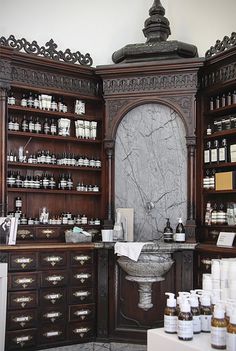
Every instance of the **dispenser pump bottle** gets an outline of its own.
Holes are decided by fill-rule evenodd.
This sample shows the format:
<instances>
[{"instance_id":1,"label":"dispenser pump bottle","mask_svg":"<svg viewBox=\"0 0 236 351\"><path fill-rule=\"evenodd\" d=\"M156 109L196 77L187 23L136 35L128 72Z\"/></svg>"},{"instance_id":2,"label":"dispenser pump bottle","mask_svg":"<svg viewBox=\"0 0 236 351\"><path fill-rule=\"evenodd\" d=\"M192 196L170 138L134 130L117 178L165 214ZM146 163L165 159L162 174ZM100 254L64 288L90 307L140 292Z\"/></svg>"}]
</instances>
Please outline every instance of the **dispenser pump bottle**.
<instances>
[{"instance_id":1,"label":"dispenser pump bottle","mask_svg":"<svg viewBox=\"0 0 236 351\"><path fill-rule=\"evenodd\" d=\"M179 243L184 243L185 241L185 229L182 222L182 218L179 218L178 224L176 228L175 239L176 242Z\"/></svg>"},{"instance_id":2,"label":"dispenser pump bottle","mask_svg":"<svg viewBox=\"0 0 236 351\"><path fill-rule=\"evenodd\" d=\"M231 313L230 318L229 324L228 324L227 328L226 341L227 347L227 351L236 351L236 308L234 308Z\"/></svg>"},{"instance_id":3,"label":"dispenser pump bottle","mask_svg":"<svg viewBox=\"0 0 236 351\"><path fill-rule=\"evenodd\" d=\"M184 298L181 304L180 308L180 312L178 318L178 324L177 331L178 337L180 340L189 341L193 339L193 319L189 302L188 301L186 298Z\"/></svg>"},{"instance_id":4,"label":"dispenser pump bottle","mask_svg":"<svg viewBox=\"0 0 236 351\"><path fill-rule=\"evenodd\" d=\"M212 348L220 350L222 350L226 349L226 334L227 322L225 318L225 312L223 306L220 304L215 306L213 316L211 323L211 344Z\"/></svg>"},{"instance_id":5,"label":"dispenser pump bottle","mask_svg":"<svg viewBox=\"0 0 236 351\"><path fill-rule=\"evenodd\" d=\"M190 307L191 305L191 310L193 318L193 333L195 334L199 334L201 331L201 321L199 304L198 295L197 297L196 293L191 293L191 295L189 299Z\"/></svg>"},{"instance_id":6,"label":"dispenser pump bottle","mask_svg":"<svg viewBox=\"0 0 236 351\"><path fill-rule=\"evenodd\" d=\"M167 299L167 303L166 307L164 311L164 330L166 333L173 334L177 332L177 317L176 304L176 300L173 293L166 293L164 294L170 297Z\"/></svg>"}]
</instances>

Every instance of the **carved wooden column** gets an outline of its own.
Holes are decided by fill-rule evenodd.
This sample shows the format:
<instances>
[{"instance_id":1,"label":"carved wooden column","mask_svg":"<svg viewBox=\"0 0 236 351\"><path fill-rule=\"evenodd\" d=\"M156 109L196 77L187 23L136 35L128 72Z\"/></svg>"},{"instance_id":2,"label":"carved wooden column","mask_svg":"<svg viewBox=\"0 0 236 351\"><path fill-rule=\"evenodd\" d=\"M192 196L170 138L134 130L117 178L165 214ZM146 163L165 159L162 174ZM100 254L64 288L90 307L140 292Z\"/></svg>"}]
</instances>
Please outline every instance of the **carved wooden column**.
<instances>
[{"instance_id":1,"label":"carved wooden column","mask_svg":"<svg viewBox=\"0 0 236 351\"><path fill-rule=\"evenodd\" d=\"M106 176L107 196L107 210L106 208L107 215L106 219L104 221L104 228L108 229L113 227L113 189L114 185L113 182L114 176L113 178L114 157L114 147L115 143L114 140L105 140L104 143L104 147L106 154L106 158L107 165L106 169L107 173Z\"/></svg>"}]
</instances>

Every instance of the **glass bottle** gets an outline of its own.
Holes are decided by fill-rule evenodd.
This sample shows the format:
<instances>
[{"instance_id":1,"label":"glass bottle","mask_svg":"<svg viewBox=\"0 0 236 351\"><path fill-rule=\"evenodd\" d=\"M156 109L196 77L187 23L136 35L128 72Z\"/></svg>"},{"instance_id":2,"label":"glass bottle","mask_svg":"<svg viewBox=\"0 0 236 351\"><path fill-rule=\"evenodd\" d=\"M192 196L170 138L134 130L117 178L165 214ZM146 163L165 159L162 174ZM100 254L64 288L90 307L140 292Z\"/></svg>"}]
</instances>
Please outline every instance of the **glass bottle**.
<instances>
[{"instance_id":1,"label":"glass bottle","mask_svg":"<svg viewBox=\"0 0 236 351\"><path fill-rule=\"evenodd\" d=\"M29 121L29 132L33 133L34 131L35 133L35 124L32 116L30 116Z\"/></svg>"},{"instance_id":2,"label":"glass bottle","mask_svg":"<svg viewBox=\"0 0 236 351\"><path fill-rule=\"evenodd\" d=\"M57 126L54 119L51 119L50 131L51 135L56 135L57 133Z\"/></svg>"},{"instance_id":3,"label":"glass bottle","mask_svg":"<svg viewBox=\"0 0 236 351\"><path fill-rule=\"evenodd\" d=\"M185 241L185 229L182 222L182 218L179 218L179 220L176 228L175 237L174 235L175 239L175 242L180 243L184 243Z\"/></svg>"},{"instance_id":4,"label":"glass bottle","mask_svg":"<svg viewBox=\"0 0 236 351\"><path fill-rule=\"evenodd\" d=\"M37 133L41 133L42 131L42 125L40 121L38 116L36 117L35 126L35 132Z\"/></svg>"},{"instance_id":5,"label":"glass bottle","mask_svg":"<svg viewBox=\"0 0 236 351\"><path fill-rule=\"evenodd\" d=\"M211 344L212 348L220 350L222 350L226 349L226 339L227 323L224 314L226 313L225 312L222 306L218 305L216 305L214 309L213 318L212 316L211 325Z\"/></svg>"},{"instance_id":6,"label":"glass bottle","mask_svg":"<svg viewBox=\"0 0 236 351\"><path fill-rule=\"evenodd\" d=\"M213 146L211 147L210 154L210 162L213 163L217 163L219 158L218 155L218 150L219 152L218 147L219 145L218 140L216 140L213 142Z\"/></svg>"},{"instance_id":7,"label":"glass bottle","mask_svg":"<svg viewBox=\"0 0 236 351\"><path fill-rule=\"evenodd\" d=\"M27 107L27 101L26 94L22 94L21 105L23 107Z\"/></svg>"},{"instance_id":8,"label":"glass bottle","mask_svg":"<svg viewBox=\"0 0 236 351\"><path fill-rule=\"evenodd\" d=\"M32 108L34 104L34 100L33 97L32 92L29 92L29 95L27 101L27 107Z\"/></svg>"},{"instance_id":9,"label":"glass bottle","mask_svg":"<svg viewBox=\"0 0 236 351\"><path fill-rule=\"evenodd\" d=\"M37 109L38 107L39 109L39 101L38 94L35 94L34 96L33 107Z\"/></svg>"},{"instance_id":10,"label":"glass bottle","mask_svg":"<svg viewBox=\"0 0 236 351\"><path fill-rule=\"evenodd\" d=\"M164 239L164 242L171 243L169 242L173 242L173 229L171 228L169 218L167 218L166 228L165 226L163 235Z\"/></svg>"},{"instance_id":11,"label":"glass bottle","mask_svg":"<svg viewBox=\"0 0 236 351\"><path fill-rule=\"evenodd\" d=\"M229 323L227 327L226 341L227 351L236 351L236 310L234 307L231 314Z\"/></svg>"},{"instance_id":12,"label":"glass bottle","mask_svg":"<svg viewBox=\"0 0 236 351\"><path fill-rule=\"evenodd\" d=\"M50 132L50 126L48 122L48 120L46 117L43 125L43 133L45 134L49 134Z\"/></svg>"},{"instance_id":13,"label":"glass bottle","mask_svg":"<svg viewBox=\"0 0 236 351\"><path fill-rule=\"evenodd\" d=\"M176 334L177 332L177 319L178 321L176 306L176 300L173 293L166 293L164 294L170 297L167 300L166 306L164 312L164 331L167 333L172 334Z\"/></svg>"},{"instance_id":14,"label":"glass bottle","mask_svg":"<svg viewBox=\"0 0 236 351\"><path fill-rule=\"evenodd\" d=\"M204 151L204 162L205 164L209 164L211 160L210 158L211 154L211 142L209 141L208 143L207 141L206 148Z\"/></svg>"},{"instance_id":15,"label":"glass bottle","mask_svg":"<svg viewBox=\"0 0 236 351\"><path fill-rule=\"evenodd\" d=\"M8 125L8 129L9 131L13 131L14 129L14 123L13 116L11 115L9 116Z\"/></svg>"},{"instance_id":16,"label":"glass bottle","mask_svg":"<svg viewBox=\"0 0 236 351\"><path fill-rule=\"evenodd\" d=\"M10 91L8 97L8 104L11 105L15 105L16 104L16 100L12 91Z\"/></svg>"},{"instance_id":17,"label":"glass bottle","mask_svg":"<svg viewBox=\"0 0 236 351\"><path fill-rule=\"evenodd\" d=\"M190 306L187 300L185 301L183 301L180 308L180 312L178 318L177 334L179 339L185 341L189 341L193 339L193 319Z\"/></svg>"},{"instance_id":18,"label":"glass bottle","mask_svg":"<svg viewBox=\"0 0 236 351\"><path fill-rule=\"evenodd\" d=\"M201 305L200 309L201 323L201 331L206 333L210 333L211 329L212 310L211 307L210 296L207 294L203 294L200 299Z\"/></svg>"}]
</instances>

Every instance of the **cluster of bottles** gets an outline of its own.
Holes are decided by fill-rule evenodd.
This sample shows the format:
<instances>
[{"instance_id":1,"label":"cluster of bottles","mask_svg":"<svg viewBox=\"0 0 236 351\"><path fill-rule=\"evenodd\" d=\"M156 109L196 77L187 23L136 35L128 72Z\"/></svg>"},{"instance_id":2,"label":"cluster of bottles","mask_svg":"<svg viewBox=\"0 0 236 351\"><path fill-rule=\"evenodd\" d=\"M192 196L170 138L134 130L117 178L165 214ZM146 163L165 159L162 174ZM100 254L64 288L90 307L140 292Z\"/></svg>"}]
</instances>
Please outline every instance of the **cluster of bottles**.
<instances>
[{"instance_id":1,"label":"cluster of bottles","mask_svg":"<svg viewBox=\"0 0 236 351\"><path fill-rule=\"evenodd\" d=\"M236 115L234 114L235 115L230 115L214 121L212 126L210 123L207 127L206 133L207 135L211 135L215 133L216 132L225 131L223 130L228 130L236 128Z\"/></svg>"},{"instance_id":2,"label":"cluster of bottles","mask_svg":"<svg viewBox=\"0 0 236 351\"><path fill-rule=\"evenodd\" d=\"M164 236L164 242L171 243L174 241L175 242L180 243L184 243L185 241L185 229L182 222L182 220L180 217L176 228L175 233L174 235L173 230L170 224L169 218L167 218L167 221L166 226L164 229L163 238Z\"/></svg>"},{"instance_id":3,"label":"cluster of bottles","mask_svg":"<svg viewBox=\"0 0 236 351\"><path fill-rule=\"evenodd\" d=\"M39 109L50 111L56 111L66 113L67 111L67 106L64 102L63 98L59 97L57 101L56 100L54 96L45 94L34 94L31 92L27 93L29 94L22 94L22 98L20 100L20 106L25 107ZM16 103L16 98L14 97L14 93L11 91L8 96L8 104L11 105L15 105Z\"/></svg>"},{"instance_id":4,"label":"cluster of bottles","mask_svg":"<svg viewBox=\"0 0 236 351\"><path fill-rule=\"evenodd\" d=\"M174 334L177 333L177 335L180 340L189 341L193 339L194 334L198 334L202 332L211 334L210 340L212 348L217 349L226 349L232 351L236 351L236 304L231 301L226 304L222 302L218 302L211 297L210 293L202 290L194 290L189 293L187 292L179 292L179 296L177 298L177 302L172 293L166 293L169 297L167 300L167 305L164 312L164 329L166 333Z\"/></svg>"},{"instance_id":5,"label":"cluster of bottles","mask_svg":"<svg viewBox=\"0 0 236 351\"><path fill-rule=\"evenodd\" d=\"M236 90L235 90L232 92L223 93L222 95L218 95L214 97L210 97L210 105L209 107L211 111L216 109L226 107L224 106L229 106L233 104L236 104Z\"/></svg>"},{"instance_id":6,"label":"cluster of bottles","mask_svg":"<svg viewBox=\"0 0 236 351\"><path fill-rule=\"evenodd\" d=\"M32 115L28 119L26 115L24 115L22 120L19 123L17 116L10 115L8 123L8 130L11 131L18 131L34 133L41 134L57 135L58 133L58 125L57 121L52 118L46 118L42 121L38 116L34 118Z\"/></svg>"},{"instance_id":7,"label":"cluster of bottles","mask_svg":"<svg viewBox=\"0 0 236 351\"><path fill-rule=\"evenodd\" d=\"M95 121L75 120L75 133L77 138L84 139L90 139L95 140L97 136L97 122Z\"/></svg>"},{"instance_id":8,"label":"cluster of bottles","mask_svg":"<svg viewBox=\"0 0 236 351\"><path fill-rule=\"evenodd\" d=\"M32 164L50 164L55 165L83 167L101 168L101 160L97 158L91 157L91 159L86 156L80 155L76 155L72 153L64 153L56 155L48 150L40 150L33 154L31 154L27 157L25 154L21 155L14 153L10 150L7 155L7 162L22 162Z\"/></svg>"},{"instance_id":9,"label":"cluster of bottles","mask_svg":"<svg viewBox=\"0 0 236 351\"><path fill-rule=\"evenodd\" d=\"M16 197L15 200L15 210L11 212L9 212L8 216L18 218L19 224L24 225L37 225L42 224L59 225L63 224L64 225L93 225L98 226L101 224L101 220L98 218L91 218L89 219L87 215L83 214L83 215L78 214L73 216L70 212L64 213L58 216L52 216L50 219L48 211L47 212L48 215L43 217L44 216L39 216L39 218L31 218L30 216L28 219L24 213L22 213L22 200L20 197ZM46 222L45 220L46 217Z\"/></svg>"},{"instance_id":10,"label":"cluster of bottles","mask_svg":"<svg viewBox=\"0 0 236 351\"><path fill-rule=\"evenodd\" d=\"M212 204L209 200L206 205L205 218L205 225L228 225L232 226L236 225L236 203L230 202L225 205L226 204L220 203L219 205L216 203Z\"/></svg>"},{"instance_id":11,"label":"cluster of bottles","mask_svg":"<svg viewBox=\"0 0 236 351\"><path fill-rule=\"evenodd\" d=\"M209 170L211 169L207 169L206 172L205 177L203 179L203 188L207 190L214 190L215 188L215 173L216 173L215 169Z\"/></svg>"},{"instance_id":12,"label":"cluster of bottles","mask_svg":"<svg viewBox=\"0 0 236 351\"><path fill-rule=\"evenodd\" d=\"M72 190L74 186L73 180L70 174L64 174L60 175L58 179L55 178L53 174L51 175L45 173L41 176L38 175L34 176L27 175L25 176L21 175L19 171L17 172L9 171L7 178L7 186L9 187L37 189L48 189L53 190L57 189L62 190ZM100 188L96 185L82 185L79 182L75 190L80 191L91 191L98 192ZM78 188L81 189L83 188L83 190L78 190Z\"/></svg>"},{"instance_id":13,"label":"cluster of bottles","mask_svg":"<svg viewBox=\"0 0 236 351\"><path fill-rule=\"evenodd\" d=\"M211 164L213 163L218 164L222 162L228 162L228 157L227 140L225 139L220 140L222 141L216 140L212 141L214 142L209 141L206 143L206 147L204 150L204 163L207 164Z\"/></svg>"}]
</instances>

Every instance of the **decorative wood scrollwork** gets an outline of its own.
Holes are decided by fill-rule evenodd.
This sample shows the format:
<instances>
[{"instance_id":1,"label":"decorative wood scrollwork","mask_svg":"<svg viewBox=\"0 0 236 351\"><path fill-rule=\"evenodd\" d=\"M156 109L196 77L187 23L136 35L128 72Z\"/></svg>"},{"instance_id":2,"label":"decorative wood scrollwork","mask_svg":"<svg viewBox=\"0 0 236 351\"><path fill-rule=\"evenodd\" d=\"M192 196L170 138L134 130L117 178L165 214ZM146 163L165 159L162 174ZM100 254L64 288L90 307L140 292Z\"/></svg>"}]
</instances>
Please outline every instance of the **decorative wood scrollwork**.
<instances>
[{"instance_id":1,"label":"decorative wood scrollwork","mask_svg":"<svg viewBox=\"0 0 236 351\"><path fill-rule=\"evenodd\" d=\"M14 35L10 35L9 38L5 38L4 36L0 37L0 46L7 46L12 48L18 51L23 51L28 54L32 54L38 56L43 56L43 57L57 61L63 61L67 63L74 63L72 64L78 63L81 65L90 66L94 63L89 53L87 53L84 55L79 52L79 51L72 53L70 49L66 49L64 53L62 50L57 51L57 45L52 39L48 41L45 45L40 47L35 40L31 43L24 38L16 39Z\"/></svg>"},{"instance_id":2,"label":"decorative wood scrollwork","mask_svg":"<svg viewBox=\"0 0 236 351\"><path fill-rule=\"evenodd\" d=\"M233 47L236 46L236 32L232 32L231 36L224 36L223 41L217 40L215 45L210 47L210 49L206 52L205 57L208 58L209 58L220 53Z\"/></svg>"}]
</instances>

